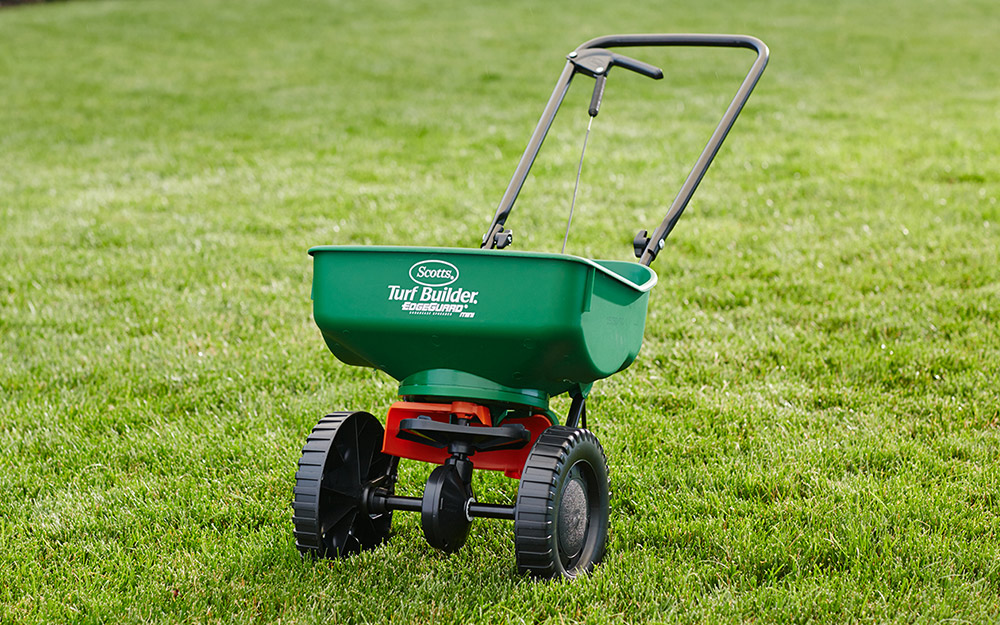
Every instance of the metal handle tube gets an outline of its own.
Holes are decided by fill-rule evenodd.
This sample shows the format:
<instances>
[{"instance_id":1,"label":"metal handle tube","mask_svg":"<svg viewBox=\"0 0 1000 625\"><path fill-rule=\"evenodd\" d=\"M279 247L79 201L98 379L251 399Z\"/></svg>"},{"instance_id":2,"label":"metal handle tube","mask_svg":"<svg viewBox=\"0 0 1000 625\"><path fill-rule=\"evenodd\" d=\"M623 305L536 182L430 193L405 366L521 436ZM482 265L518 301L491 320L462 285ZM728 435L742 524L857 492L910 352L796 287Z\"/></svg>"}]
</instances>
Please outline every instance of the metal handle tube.
<instances>
[{"instance_id":1,"label":"metal handle tube","mask_svg":"<svg viewBox=\"0 0 1000 625\"><path fill-rule=\"evenodd\" d=\"M594 39L583 44L578 49L621 47L654 46L720 47L747 48L755 51L757 56L719 123L668 210L664 219L652 234L640 257L640 263L648 266L653 261L690 200L766 67L769 55L768 47L760 39L743 35L709 35L689 34L653 35L613 35Z\"/></svg>"},{"instance_id":2,"label":"metal handle tube","mask_svg":"<svg viewBox=\"0 0 1000 625\"><path fill-rule=\"evenodd\" d=\"M499 204L493 220L482 241L481 247L489 249L495 246L494 237L502 228L513 206L559 108L568 90L575 69L571 62L567 62L559 79L541 116L503 196Z\"/></svg>"},{"instance_id":3,"label":"metal handle tube","mask_svg":"<svg viewBox=\"0 0 1000 625\"><path fill-rule=\"evenodd\" d=\"M668 210L664 219L650 237L640 256L640 262L648 266L654 259L688 203L762 74L768 61L769 51L765 43L754 37L741 35L697 34L637 34L633 35L611 35L593 39L577 47L577 52L593 48L636 47L646 46L719 47L744 48L754 50L757 56L729 106ZM567 62L553 92L501 201L489 229L483 238L482 247L493 247L495 234L501 230L513 206L544 139L566 94L575 71L572 62Z\"/></svg>"}]
</instances>

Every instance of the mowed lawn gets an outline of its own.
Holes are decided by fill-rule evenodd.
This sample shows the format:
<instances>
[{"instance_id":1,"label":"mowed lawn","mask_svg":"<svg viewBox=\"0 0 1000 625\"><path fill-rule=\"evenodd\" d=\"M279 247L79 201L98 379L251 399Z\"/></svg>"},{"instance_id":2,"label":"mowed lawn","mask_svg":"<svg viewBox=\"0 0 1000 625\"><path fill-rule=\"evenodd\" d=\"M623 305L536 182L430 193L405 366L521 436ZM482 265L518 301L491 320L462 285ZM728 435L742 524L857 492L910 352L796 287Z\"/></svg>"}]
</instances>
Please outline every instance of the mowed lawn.
<instances>
[{"instance_id":1,"label":"mowed lawn","mask_svg":"<svg viewBox=\"0 0 1000 625\"><path fill-rule=\"evenodd\" d=\"M0 8L0 623L335 623L906 622L988 623L1000 619L1000 52L995 0L578 2L82 1ZM329 353L311 319L309 246L334 243L476 247L570 50L589 38L617 32L733 32L757 35L772 47L770 67L659 259L642 352L629 370L596 384L587 415L609 456L612 492L609 554L592 575L570 582L536 582L516 575L511 523L477 520L465 548L449 557L426 546L417 515L397 512L389 544L346 561L302 561L294 545L290 508L297 458L310 427L326 412L355 408L382 416L395 398L396 383L381 373L342 365ZM634 232L657 224L753 58L747 50L630 51L664 68L663 82L615 70L591 134L567 252L590 257L628 259ZM580 76L510 220L516 249L559 251L573 187L592 82ZM493 473L475 477L478 500L512 504L518 483ZM404 460L399 491L418 497L431 467Z\"/></svg>"}]
</instances>

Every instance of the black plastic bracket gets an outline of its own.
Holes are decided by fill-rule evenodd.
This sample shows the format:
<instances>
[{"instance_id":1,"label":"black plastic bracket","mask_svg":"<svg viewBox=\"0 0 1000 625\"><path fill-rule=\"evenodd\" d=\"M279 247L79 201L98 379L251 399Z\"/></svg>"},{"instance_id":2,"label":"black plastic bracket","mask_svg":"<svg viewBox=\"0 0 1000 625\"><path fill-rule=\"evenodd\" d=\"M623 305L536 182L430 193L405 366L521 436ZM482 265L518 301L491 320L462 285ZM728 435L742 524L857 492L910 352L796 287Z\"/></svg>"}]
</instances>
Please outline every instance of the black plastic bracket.
<instances>
[{"instance_id":1,"label":"black plastic bracket","mask_svg":"<svg viewBox=\"0 0 1000 625\"><path fill-rule=\"evenodd\" d=\"M484 236L481 247L488 249L503 249L512 243L513 235L512 230L505 230L501 224L496 224L491 231Z\"/></svg>"},{"instance_id":2,"label":"black plastic bracket","mask_svg":"<svg viewBox=\"0 0 1000 625\"><path fill-rule=\"evenodd\" d=\"M578 71L592 77L606 74L612 65L612 59L613 53L605 49L590 49L577 52L575 51L567 55L567 59L573 64Z\"/></svg>"},{"instance_id":3,"label":"black plastic bracket","mask_svg":"<svg viewBox=\"0 0 1000 625\"><path fill-rule=\"evenodd\" d=\"M572 401L566 421L566 426L575 428L580 427L586 428L586 398L582 395L573 395Z\"/></svg>"},{"instance_id":4,"label":"black plastic bracket","mask_svg":"<svg viewBox=\"0 0 1000 625\"><path fill-rule=\"evenodd\" d=\"M637 258L641 257L643 252L649 243L649 237L646 229L643 229L638 232L633 241L633 246L634 254Z\"/></svg>"},{"instance_id":5,"label":"black plastic bracket","mask_svg":"<svg viewBox=\"0 0 1000 625\"><path fill-rule=\"evenodd\" d=\"M494 247L497 249L503 249L512 243L513 234L511 230L507 230L501 229L494 237Z\"/></svg>"}]
</instances>

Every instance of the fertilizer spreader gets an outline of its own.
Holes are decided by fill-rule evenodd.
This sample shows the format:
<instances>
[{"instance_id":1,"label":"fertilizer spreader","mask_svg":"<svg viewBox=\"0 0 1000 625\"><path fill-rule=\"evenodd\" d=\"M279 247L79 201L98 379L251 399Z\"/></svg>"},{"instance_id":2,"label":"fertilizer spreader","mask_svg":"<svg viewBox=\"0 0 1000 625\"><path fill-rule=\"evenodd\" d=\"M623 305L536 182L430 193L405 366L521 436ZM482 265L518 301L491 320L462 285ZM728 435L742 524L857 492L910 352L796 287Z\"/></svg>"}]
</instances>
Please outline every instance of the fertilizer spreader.
<instances>
[{"instance_id":1,"label":"fertilizer spreader","mask_svg":"<svg viewBox=\"0 0 1000 625\"><path fill-rule=\"evenodd\" d=\"M562 73L479 248L321 246L312 248L314 317L331 352L345 364L379 369L399 382L399 401L390 406L384 424L367 411L335 412L323 418L308 437L299 462L294 493L294 532L299 550L318 557L342 557L381 545L389 537L392 512L418 512L427 542L449 553L464 545L474 517L513 520L517 571L540 577L573 576L590 570L604 555L609 523L609 481L604 449L586 425L588 394L594 382L627 368L637 356L642 342L649 293L658 278L650 268L765 68L769 51L760 40L743 35L609 35L588 41L569 54ZM650 234L642 229L632 243L639 262L592 260L571 255L509 250L513 234L504 225L573 78L580 74L595 80L589 111L591 119L598 114L609 72L617 66L659 80L662 70L611 51L613 47L678 46L749 48L758 54L727 110L659 226ZM493 469L519 481L515 506L481 503L473 496L472 471ZM394 494L400 457L437 464L418 499ZM550 408L550 398L566 393L572 400L563 419Z\"/></svg>"}]
</instances>

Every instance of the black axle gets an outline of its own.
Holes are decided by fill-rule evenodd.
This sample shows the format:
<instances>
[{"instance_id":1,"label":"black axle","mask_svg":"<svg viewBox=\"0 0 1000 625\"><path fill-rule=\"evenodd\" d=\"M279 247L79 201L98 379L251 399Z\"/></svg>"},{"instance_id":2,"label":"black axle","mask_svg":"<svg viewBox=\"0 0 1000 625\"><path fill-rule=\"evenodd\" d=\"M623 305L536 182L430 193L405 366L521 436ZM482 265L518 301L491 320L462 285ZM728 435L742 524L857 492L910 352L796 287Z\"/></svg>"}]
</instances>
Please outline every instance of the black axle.
<instances>
[{"instance_id":1,"label":"black axle","mask_svg":"<svg viewBox=\"0 0 1000 625\"><path fill-rule=\"evenodd\" d=\"M366 486L361 497L363 511L370 515L384 514L397 510L421 513L421 522L425 537L429 544L448 553L457 551L466 540L473 518L495 518L515 520L515 507L509 506L476 503L471 486L473 465L464 453L456 453L443 464L431 472L421 498L398 496L382 481L373 481Z\"/></svg>"},{"instance_id":2,"label":"black axle","mask_svg":"<svg viewBox=\"0 0 1000 625\"><path fill-rule=\"evenodd\" d=\"M399 496L387 496L377 492L369 494L368 507L369 513L382 513L390 511L422 512L422 498ZM488 518L509 520L513 521L515 517L514 506L496 504L482 503L471 501L468 505L468 515L473 518Z\"/></svg>"}]
</instances>

